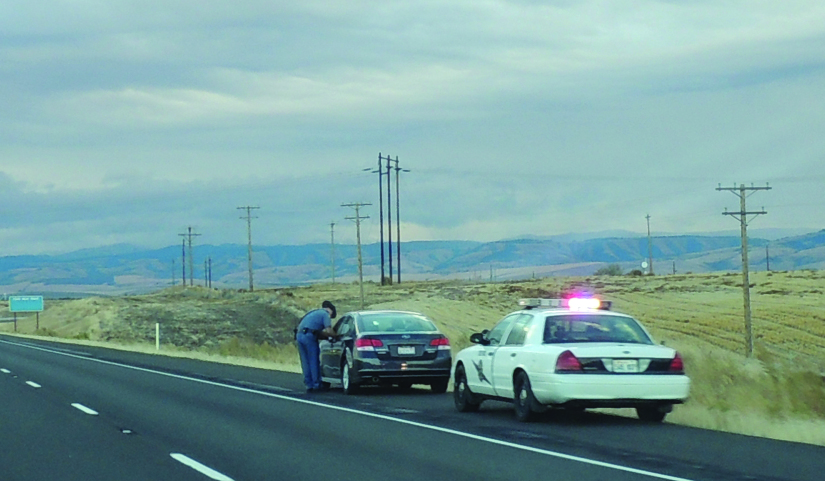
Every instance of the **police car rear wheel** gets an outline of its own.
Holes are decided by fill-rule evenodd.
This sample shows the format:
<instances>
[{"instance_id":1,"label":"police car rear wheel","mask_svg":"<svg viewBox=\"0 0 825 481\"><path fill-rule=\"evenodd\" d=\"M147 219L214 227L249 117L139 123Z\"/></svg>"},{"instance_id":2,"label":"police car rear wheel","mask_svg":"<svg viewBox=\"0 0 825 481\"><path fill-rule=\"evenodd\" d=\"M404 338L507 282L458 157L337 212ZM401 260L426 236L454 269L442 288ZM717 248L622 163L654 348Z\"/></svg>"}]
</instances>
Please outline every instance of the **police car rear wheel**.
<instances>
[{"instance_id":1,"label":"police car rear wheel","mask_svg":"<svg viewBox=\"0 0 825 481\"><path fill-rule=\"evenodd\" d=\"M514 409L517 419L522 422L528 422L534 420L536 413L532 407L537 403L531 389L529 378L526 373L522 372L517 375L514 387Z\"/></svg>"},{"instance_id":2,"label":"police car rear wheel","mask_svg":"<svg viewBox=\"0 0 825 481\"><path fill-rule=\"evenodd\" d=\"M456 367L454 389L454 401L456 408L459 412L475 412L479 410L480 404L475 398L468 385L466 375L463 366Z\"/></svg>"},{"instance_id":3,"label":"police car rear wheel","mask_svg":"<svg viewBox=\"0 0 825 481\"><path fill-rule=\"evenodd\" d=\"M645 422L655 423L659 423L663 421L666 416L667 411L656 407L644 406L646 407L637 407L636 409L637 415L639 419Z\"/></svg>"}]
</instances>

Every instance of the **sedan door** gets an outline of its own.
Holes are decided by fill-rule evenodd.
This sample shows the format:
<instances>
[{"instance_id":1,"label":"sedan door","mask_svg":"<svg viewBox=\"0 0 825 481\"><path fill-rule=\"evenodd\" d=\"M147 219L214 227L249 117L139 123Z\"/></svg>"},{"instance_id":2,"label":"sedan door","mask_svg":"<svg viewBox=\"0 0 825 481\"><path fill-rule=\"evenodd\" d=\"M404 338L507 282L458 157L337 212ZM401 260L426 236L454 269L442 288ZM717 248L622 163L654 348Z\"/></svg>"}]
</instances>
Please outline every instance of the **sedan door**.
<instances>
[{"instance_id":1,"label":"sedan door","mask_svg":"<svg viewBox=\"0 0 825 481\"><path fill-rule=\"evenodd\" d=\"M341 356L343 355L345 346L347 341L351 341L354 334L354 324L352 316L348 315L341 318L334 327L335 330L338 334L338 338L332 341L324 340L320 341L319 345L321 352L321 367L322 377L332 378L337 380L340 379Z\"/></svg>"}]
</instances>

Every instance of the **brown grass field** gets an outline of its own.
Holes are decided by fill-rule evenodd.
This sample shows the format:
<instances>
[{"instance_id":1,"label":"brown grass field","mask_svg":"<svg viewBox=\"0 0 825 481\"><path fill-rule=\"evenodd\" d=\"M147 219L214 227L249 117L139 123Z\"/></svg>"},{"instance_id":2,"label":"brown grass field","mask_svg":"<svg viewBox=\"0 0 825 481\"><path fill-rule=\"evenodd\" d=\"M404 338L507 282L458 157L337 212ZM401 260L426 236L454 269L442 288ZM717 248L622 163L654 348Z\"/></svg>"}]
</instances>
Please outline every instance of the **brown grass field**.
<instances>
[{"instance_id":1,"label":"brown grass field","mask_svg":"<svg viewBox=\"0 0 825 481\"><path fill-rule=\"evenodd\" d=\"M637 277L625 276L566 278L554 277L519 282L491 283L456 281L407 282L389 287L365 282L365 307L403 309L421 312L433 319L450 339L455 352L469 345L468 335L489 327L516 308L519 297L552 297L572 291L587 291L613 301L613 309L637 317L657 339L681 351L693 383L690 400L667 417L668 422L825 446L825 271L753 272L750 278L755 356L746 358L742 279L740 274L707 274ZM302 313L328 299L335 303L340 313L361 308L360 291L357 284L328 284L247 292L176 287L149 295L57 301L47 301L37 332L33 315L18 322L19 335L49 336L67 342L90 343L155 353L155 323L160 323L162 354L299 372L297 352L291 340L291 332ZM10 332L13 326L0 323L0 332ZM631 410L613 410L620 415L633 415Z\"/></svg>"}]
</instances>

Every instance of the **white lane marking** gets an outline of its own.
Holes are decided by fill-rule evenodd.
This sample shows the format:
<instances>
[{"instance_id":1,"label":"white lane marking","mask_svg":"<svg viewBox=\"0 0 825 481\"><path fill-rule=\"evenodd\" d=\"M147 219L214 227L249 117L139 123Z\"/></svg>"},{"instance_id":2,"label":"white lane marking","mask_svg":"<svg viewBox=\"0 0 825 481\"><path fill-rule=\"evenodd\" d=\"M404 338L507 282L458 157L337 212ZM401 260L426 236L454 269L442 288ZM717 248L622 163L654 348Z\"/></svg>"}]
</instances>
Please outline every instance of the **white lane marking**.
<instances>
[{"instance_id":1,"label":"white lane marking","mask_svg":"<svg viewBox=\"0 0 825 481\"><path fill-rule=\"evenodd\" d=\"M180 453L171 453L170 455L172 458L185 465L196 470L212 479L219 481L234 481L233 479L198 462Z\"/></svg>"},{"instance_id":2,"label":"white lane marking","mask_svg":"<svg viewBox=\"0 0 825 481\"><path fill-rule=\"evenodd\" d=\"M4 368L2 368L1 370L0 368L0 372L1 372L5 374L9 374L12 372Z\"/></svg>"},{"instance_id":3,"label":"white lane marking","mask_svg":"<svg viewBox=\"0 0 825 481\"><path fill-rule=\"evenodd\" d=\"M98 415L98 412L79 403L74 403L70 405L81 411L87 414L92 415Z\"/></svg>"},{"instance_id":4,"label":"white lane marking","mask_svg":"<svg viewBox=\"0 0 825 481\"><path fill-rule=\"evenodd\" d=\"M244 392L256 394L277 399L320 407L408 425L454 435L483 442L512 448L566 460L645 476L668 481L696 481L686 478L678 477L600 461L534 447L523 445L446 428L364 411L339 406L329 405L314 401L236 386L175 374L98 359L79 356L35 346L21 346L55 354L148 373ZM22 345L0 339L0 343L20 346Z\"/></svg>"},{"instance_id":5,"label":"white lane marking","mask_svg":"<svg viewBox=\"0 0 825 481\"><path fill-rule=\"evenodd\" d=\"M36 383L31 381L27 381L26 384L34 388L41 388L41 385L40 385Z\"/></svg>"}]
</instances>

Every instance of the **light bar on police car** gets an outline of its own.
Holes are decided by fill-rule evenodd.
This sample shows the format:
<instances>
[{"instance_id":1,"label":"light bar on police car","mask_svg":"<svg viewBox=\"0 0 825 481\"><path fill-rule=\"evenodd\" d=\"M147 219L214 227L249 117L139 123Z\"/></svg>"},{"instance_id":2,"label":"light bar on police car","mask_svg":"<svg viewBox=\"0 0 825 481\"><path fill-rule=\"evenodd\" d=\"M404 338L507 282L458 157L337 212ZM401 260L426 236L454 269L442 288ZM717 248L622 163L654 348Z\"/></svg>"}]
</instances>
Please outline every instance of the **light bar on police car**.
<instances>
[{"instance_id":1,"label":"light bar on police car","mask_svg":"<svg viewBox=\"0 0 825 481\"><path fill-rule=\"evenodd\" d=\"M518 305L528 309L540 307L563 308L567 308L573 310L609 310L612 303L609 301L603 301L597 298L587 297L572 297L574 298L560 299L534 298L524 298L519 300Z\"/></svg>"}]
</instances>

